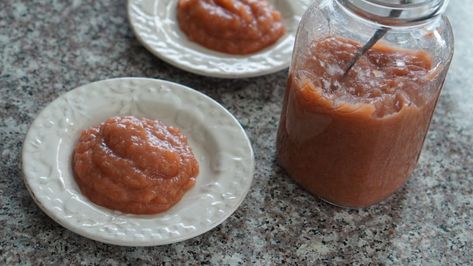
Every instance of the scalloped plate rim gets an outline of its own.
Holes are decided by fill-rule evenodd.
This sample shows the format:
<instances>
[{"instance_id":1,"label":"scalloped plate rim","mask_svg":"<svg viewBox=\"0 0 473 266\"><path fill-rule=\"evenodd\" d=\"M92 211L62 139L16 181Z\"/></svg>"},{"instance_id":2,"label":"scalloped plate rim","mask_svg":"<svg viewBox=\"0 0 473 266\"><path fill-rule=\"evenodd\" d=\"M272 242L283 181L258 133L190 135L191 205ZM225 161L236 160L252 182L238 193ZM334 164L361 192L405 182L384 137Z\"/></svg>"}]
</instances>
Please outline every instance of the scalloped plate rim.
<instances>
[{"instance_id":1,"label":"scalloped plate rim","mask_svg":"<svg viewBox=\"0 0 473 266\"><path fill-rule=\"evenodd\" d=\"M241 125L231 112L216 101L203 93L181 84L174 82L165 80L141 77L119 77L108 79L100 80L81 85L60 95L44 107L36 116L30 125L22 145L20 166L22 171L21 177L31 197L38 207L51 219L65 228L79 235L100 242L120 246L137 247L158 246L171 244L184 241L206 233L210 231L228 219L240 206L245 199L250 190L253 183L255 170L255 160L253 148L250 139ZM250 160L251 162L248 183L241 196L235 204L232 209L227 211L225 215L213 223L209 225L203 230L195 232L179 237L166 240L152 240L140 242L117 240L112 240L100 237L85 230L81 227L76 227L66 223L57 218L55 214L50 211L37 197L31 188L28 179L25 168L25 145L32 137L32 133L31 129L33 125L51 104L59 100L75 91L94 84L109 81L118 81L120 80L146 80L160 83L172 86L176 86L187 91L204 97L226 113L236 124L245 138L250 150Z\"/></svg>"},{"instance_id":2,"label":"scalloped plate rim","mask_svg":"<svg viewBox=\"0 0 473 266\"><path fill-rule=\"evenodd\" d=\"M229 79L252 78L272 74L285 69L289 67L291 59L291 54L284 61L284 62L276 66L268 67L262 70L257 71L233 72L222 72L214 69L193 67L175 61L155 49L144 40L132 19L131 5L133 0L127 0L127 15L128 21L136 38L145 48L155 56L165 62L175 67L193 74L210 77L225 79ZM245 59L253 55L259 54L257 53L246 55L231 55L217 52L217 53L230 58L232 57ZM262 50L263 51L267 49L271 50L275 47L272 45ZM288 0L291 1L299 1L304 2L304 0ZM162 1L160 0L150 0L153 1ZM291 33L295 35L296 31Z\"/></svg>"}]
</instances>

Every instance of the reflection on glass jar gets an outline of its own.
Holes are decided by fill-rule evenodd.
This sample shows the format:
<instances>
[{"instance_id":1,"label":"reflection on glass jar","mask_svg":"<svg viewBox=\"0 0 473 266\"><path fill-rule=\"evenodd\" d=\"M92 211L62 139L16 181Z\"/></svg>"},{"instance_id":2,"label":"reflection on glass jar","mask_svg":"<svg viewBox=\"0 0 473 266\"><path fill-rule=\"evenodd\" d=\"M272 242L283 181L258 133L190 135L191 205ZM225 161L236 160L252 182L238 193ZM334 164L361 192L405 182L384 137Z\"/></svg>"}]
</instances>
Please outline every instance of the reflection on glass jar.
<instances>
[{"instance_id":1,"label":"reflection on glass jar","mask_svg":"<svg viewBox=\"0 0 473 266\"><path fill-rule=\"evenodd\" d=\"M314 3L305 14L299 27L278 131L277 148L279 162L292 178L312 193L333 204L349 207L365 207L383 200L403 185L416 166L435 106L445 79L453 53L453 37L451 27L446 17L442 15L447 4L445 0L423 1L402 1L364 0L360 1L342 0L321 0ZM388 29L384 37L363 55L346 74L345 72L358 51L380 28Z\"/></svg>"}]
</instances>

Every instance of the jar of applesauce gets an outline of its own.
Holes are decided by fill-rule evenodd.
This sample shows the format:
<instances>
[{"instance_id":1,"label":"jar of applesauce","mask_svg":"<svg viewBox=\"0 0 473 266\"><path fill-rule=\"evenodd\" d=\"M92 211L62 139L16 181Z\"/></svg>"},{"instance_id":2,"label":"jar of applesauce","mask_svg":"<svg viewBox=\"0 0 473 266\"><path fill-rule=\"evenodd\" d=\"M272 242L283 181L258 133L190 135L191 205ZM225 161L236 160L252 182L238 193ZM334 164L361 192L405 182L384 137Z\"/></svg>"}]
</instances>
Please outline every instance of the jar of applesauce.
<instances>
[{"instance_id":1,"label":"jar of applesauce","mask_svg":"<svg viewBox=\"0 0 473 266\"><path fill-rule=\"evenodd\" d=\"M448 0L318 0L313 3L302 18L296 39L277 137L277 156L280 164L294 180L314 195L335 205L354 208L369 206L386 198L401 187L415 169L431 119L453 55L453 33L447 18L442 15ZM362 55L349 70L349 66L361 48L376 32L384 34L379 41Z\"/></svg>"}]
</instances>

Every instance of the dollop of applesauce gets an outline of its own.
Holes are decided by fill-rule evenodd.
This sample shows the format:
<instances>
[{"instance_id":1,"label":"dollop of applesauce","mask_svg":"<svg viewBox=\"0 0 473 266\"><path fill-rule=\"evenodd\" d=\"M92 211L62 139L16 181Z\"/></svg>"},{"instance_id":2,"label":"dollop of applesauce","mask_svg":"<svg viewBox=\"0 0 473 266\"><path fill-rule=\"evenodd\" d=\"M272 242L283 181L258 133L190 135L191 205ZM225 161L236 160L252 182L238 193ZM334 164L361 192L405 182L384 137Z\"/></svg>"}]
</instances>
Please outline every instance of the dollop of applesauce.
<instances>
[{"instance_id":1,"label":"dollop of applesauce","mask_svg":"<svg viewBox=\"0 0 473 266\"><path fill-rule=\"evenodd\" d=\"M168 126L157 120L126 116L124 117L113 117L98 126L83 131L75 148L73 156L73 168L75 175L75 179L82 193L93 202L101 206L127 213L140 214L156 214L167 210L176 204L188 190L194 186L199 170L199 165L185 136L176 128Z\"/></svg>"},{"instance_id":2,"label":"dollop of applesauce","mask_svg":"<svg viewBox=\"0 0 473 266\"><path fill-rule=\"evenodd\" d=\"M266 0L180 0L177 7L177 16L180 28L187 35L190 40L198 43L210 49L231 54L247 54L259 51L275 43L285 32L280 12L276 11L270 3Z\"/></svg>"}]
</instances>

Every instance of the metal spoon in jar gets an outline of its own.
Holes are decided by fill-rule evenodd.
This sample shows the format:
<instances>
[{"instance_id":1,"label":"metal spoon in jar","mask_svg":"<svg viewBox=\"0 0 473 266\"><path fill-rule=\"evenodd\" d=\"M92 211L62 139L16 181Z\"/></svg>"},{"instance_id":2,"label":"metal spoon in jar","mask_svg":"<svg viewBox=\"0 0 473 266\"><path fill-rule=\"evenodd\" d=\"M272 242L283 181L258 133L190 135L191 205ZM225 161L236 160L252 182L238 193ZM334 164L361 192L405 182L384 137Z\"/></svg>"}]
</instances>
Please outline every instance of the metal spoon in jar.
<instances>
[{"instance_id":1,"label":"metal spoon in jar","mask_svg":"<svg viewBox=\"0 0 473 266\"><path fill-rule=\"evenodd\" d=\"M388 32L390 28L386 27L383 26L377 30L364 46L359 49L356 53L354 57L350 62L343 75L343 79L344 78L360 58L371 48ZM391 10L389 14L390 19L391 18L395 18L400 16L402 12L402 10ZM401 4L408 4L412 1L410 0L401 0Z\"/></svg>"}]
</instances>

